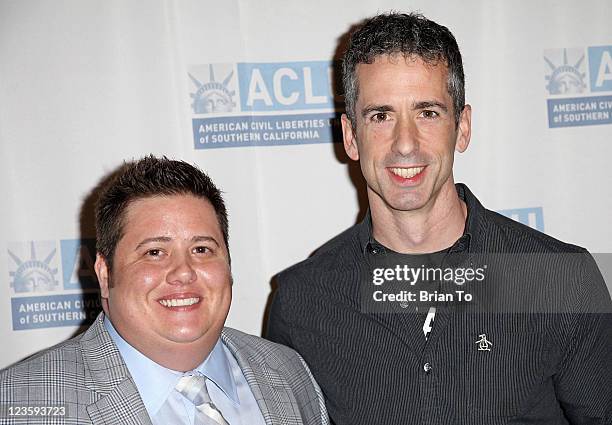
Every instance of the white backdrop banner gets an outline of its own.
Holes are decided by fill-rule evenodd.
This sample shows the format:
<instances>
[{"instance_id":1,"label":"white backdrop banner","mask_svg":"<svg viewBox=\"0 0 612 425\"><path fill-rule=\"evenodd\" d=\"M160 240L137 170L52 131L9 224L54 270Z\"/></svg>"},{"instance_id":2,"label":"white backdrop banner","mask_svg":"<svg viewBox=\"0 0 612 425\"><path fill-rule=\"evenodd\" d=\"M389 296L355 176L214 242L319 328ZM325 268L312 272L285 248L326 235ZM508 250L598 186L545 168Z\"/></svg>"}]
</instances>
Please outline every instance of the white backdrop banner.
<instances>
[{"instance_id":1,"label":"white backdrop banner","mask_svg":"<svg viewBox=\"0 0 612 425\"><path fill-rule=\"evenodd\" d=\"M586 247L593 252L612 252L612 229L609 224L612 197L609 161L612 156L612 3L606 0L576 2L467 0L462 2L318 0L306 2L271 0L145 0L0 0L0 306L0 368L71 336L91 321L99 307L93 264L95 257L93 205L97 183L123 161L152 153L185 160L204 169L224 191L230 214L230 245L233 261L234 297L228 325L260 335L274 274L309 256L320 245L361 218L366 206L359 169L344 154L339 133L338 61L347 32L354 23L383 10L418 11L452 29L464 56L467 101L473 106L473 136L469 150L455 161L455 181L466 182L486 206L560 239Z\"/></svg>"}]
</instances>

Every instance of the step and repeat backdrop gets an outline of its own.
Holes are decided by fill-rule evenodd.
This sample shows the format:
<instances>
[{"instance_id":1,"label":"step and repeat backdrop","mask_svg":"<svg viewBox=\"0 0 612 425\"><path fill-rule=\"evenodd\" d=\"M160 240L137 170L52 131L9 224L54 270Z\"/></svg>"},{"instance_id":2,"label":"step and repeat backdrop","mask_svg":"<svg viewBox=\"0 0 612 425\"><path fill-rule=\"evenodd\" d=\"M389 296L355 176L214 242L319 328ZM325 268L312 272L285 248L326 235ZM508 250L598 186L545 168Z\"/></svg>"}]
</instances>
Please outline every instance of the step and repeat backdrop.
<instances>
[{"instance_id":1,"label":"step and repeat backdrop","mask_svg":"<svg viewBox=\"0 0 612 425\"><path fill-rule=\"evenodd\" d=\"M186 160L203 168L224 191L230 214L230 245L233 260L234 294L228 325L260 335L274 274L309 256L320 245L361 218L366 202L359 170L343 153L337 117L342 110L336 69L349 28L364 18L385 10L418 11L452 29L464 54L467 102L473 106L473 137L468 151L455 158L455 180L467 183L487 207L551 235L601 253L612 252L612 199L610 163L612 156L612 3L607 0L578 1L511 1L331 0L292 1L270 0L84 0L0 0L0 361L1 368L75 334L92 320L99 308L97 282L92 267L95 257L93 205L97 183L123 161L152 153Z\"/></svg>"}]
</instances>

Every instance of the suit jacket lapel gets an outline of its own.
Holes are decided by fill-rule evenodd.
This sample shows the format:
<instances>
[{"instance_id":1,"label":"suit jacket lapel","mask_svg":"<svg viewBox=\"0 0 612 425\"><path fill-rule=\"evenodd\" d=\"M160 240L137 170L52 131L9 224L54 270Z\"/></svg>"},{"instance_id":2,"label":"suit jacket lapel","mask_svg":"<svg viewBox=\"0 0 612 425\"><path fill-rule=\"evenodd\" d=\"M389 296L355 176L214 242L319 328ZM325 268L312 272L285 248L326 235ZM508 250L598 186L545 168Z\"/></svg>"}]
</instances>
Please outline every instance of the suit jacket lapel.
<instances>
[{"instance_id":1,"label":"suit jacket lapel","mask_svg":"<svg viewBox=\"0 0 612 425\"><path fill-rule=\"evenodd\" d=\"M95 393L95 401L86 408L94 425L109 424L142 424L150 425L151 422L141 398L118 349L103 324L104 316L102 312L94 323L82 337L81 342L86 374L85 381L87 387Z\"/></svg>"},{"instance_id":2,"label":"suit jacket lapel","mask_svg":"<svg viewBox=\"0 0 612 425\"><path fill-rule=\"evenodd\" d=\"M223 341L237 361L256 400L266 423L270 425L303 423L298 408L288 409L287 405L297 406L298 404L293 393L284 383L286 379L275 369L270 366L263 355L242 340L239 332L229 328L224 328L221 337Z\"/></svg>"}]
</instances>

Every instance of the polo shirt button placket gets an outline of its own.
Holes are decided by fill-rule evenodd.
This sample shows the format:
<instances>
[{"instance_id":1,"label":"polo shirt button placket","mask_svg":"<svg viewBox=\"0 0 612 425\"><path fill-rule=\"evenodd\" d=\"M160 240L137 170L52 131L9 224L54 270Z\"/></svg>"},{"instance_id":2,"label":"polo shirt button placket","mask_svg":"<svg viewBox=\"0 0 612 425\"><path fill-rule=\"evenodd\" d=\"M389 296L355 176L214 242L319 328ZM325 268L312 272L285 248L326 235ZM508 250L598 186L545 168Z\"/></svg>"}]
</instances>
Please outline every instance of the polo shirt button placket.
<instances>
[{"instance_id":1,"label":"polo shirt button placket","mask_svg":"<svg viewBox=\"0 0 612 425\"><path fill-rule=\"evenodd\" d=\"M423 365L423 369L425 373L426 374L430 374L432 369L431 363L427 362Z\"/></svg>"},{"instance_id":2,"label":"polo shirt button placket","mask_svg":"<svg viewBox=\"0 0 612 425\"><path fill-rule=\"evenodd\" d=\"M369 250L370 254L375 255L377 255L381 253L382 249L379 247L375 245L371 244L369 248Z\"/></svg>"}]
</instances>

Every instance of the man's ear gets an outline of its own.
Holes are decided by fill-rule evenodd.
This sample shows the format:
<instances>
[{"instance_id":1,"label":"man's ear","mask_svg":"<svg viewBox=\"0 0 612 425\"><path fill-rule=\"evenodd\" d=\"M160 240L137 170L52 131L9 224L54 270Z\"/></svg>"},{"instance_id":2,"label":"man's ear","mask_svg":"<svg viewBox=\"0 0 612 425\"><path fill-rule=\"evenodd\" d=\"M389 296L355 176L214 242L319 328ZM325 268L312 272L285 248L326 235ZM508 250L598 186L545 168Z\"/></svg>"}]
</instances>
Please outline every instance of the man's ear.
<instances>
[{"instance_id":1,"label":"man's ear","mask_svg":"<svg viewBox=\"0 0 612 425\"><path fill-rule=\"evenodd\" d=\"M99 253L97 253L94 267L98 280L100 287L100 293L102 299L108 299L109 293L109 271L107 263L103 256Z\"/></svg>"},{"instance_id":2,"label":"man's ear","mask_svg":"<svg viewBox=\"0 0 612 425\"><path fill-rule=\"evenodd\" d=\"M463 153L467 148L470 142L471 134L471 106L466 104L461 114L461 115L458 127L456 143L455 144L455 150L460 153Z\"/></svg>"},{"instance_id":3,"label":"man's ear","mask_svg":"<svg viewBox=\"0 0 612 425\"><path fill-rule=\"evenodd\" d=\"M343 140L344 148L349 158L355 161L359 161L359 153L356 140L351 123L349 119L346 114L342 114L341 119L342 128L343 136Z\"/></svg>"}]
</instances>

